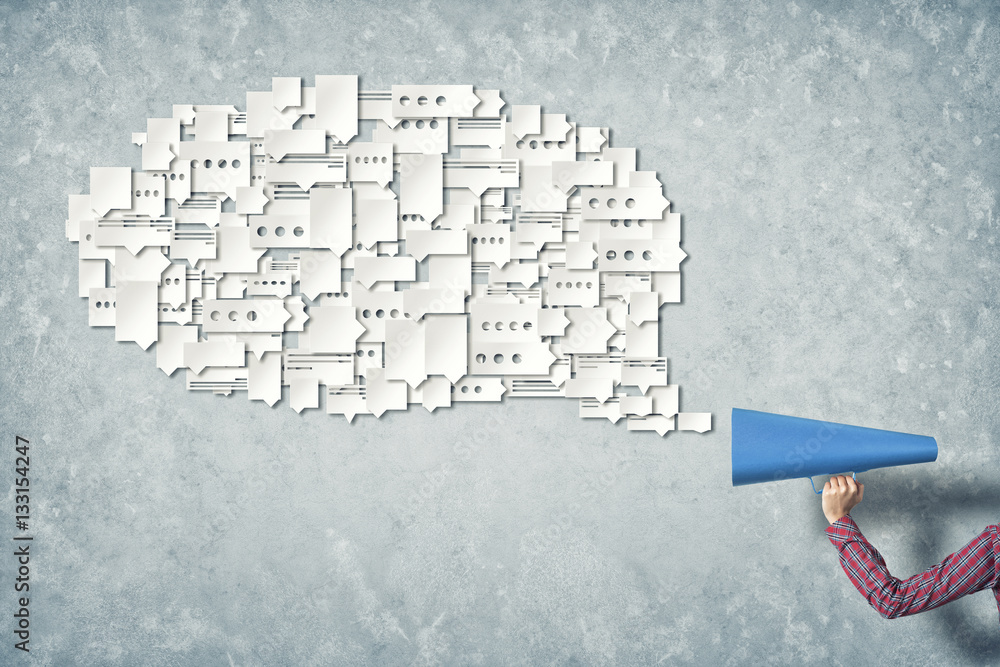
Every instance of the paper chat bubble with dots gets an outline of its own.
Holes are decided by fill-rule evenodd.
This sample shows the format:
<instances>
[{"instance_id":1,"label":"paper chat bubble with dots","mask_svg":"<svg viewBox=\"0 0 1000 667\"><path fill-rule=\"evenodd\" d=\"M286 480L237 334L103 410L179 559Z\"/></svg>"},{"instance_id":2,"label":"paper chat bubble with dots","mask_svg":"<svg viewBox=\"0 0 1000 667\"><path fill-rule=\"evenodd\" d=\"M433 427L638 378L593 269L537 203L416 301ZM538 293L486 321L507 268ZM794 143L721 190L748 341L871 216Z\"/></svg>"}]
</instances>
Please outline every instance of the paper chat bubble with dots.
<instances>
[{"instance_id":1,"label":"paper chat bubble with dots","mask_svg":"<svg viewBox=\"0 0 1000 667\"><path fill-rule=\"evenodd\" d=\"M114 327L115 339L155 347L157 366L169 375L184 367L189 391L240 392L274 406L285 389L295 411L318 407L350 418L420 405L432 411L462 401L501 401L503 396L578 398L581 416L626 420L630 431L710 430L710 413L679 413L678 387L668 383L667 362L659 350L659 310L680 301L680 214L672 213L655 172L638 170L635 148L611 148L608 128L586 127L532 105L506 107L499 92L466 85L398 85L387 91L360 91L357 76L317 76L311 88L295 77L275 78L268 92L248 92L244 111L229 105L174 105L172 118L153 118L132 140L141 148L142 168L93 167L89 194L70 196L67 238L79 244L79 295L88 299L90 325Z\"/></svg>"}]
</instances>

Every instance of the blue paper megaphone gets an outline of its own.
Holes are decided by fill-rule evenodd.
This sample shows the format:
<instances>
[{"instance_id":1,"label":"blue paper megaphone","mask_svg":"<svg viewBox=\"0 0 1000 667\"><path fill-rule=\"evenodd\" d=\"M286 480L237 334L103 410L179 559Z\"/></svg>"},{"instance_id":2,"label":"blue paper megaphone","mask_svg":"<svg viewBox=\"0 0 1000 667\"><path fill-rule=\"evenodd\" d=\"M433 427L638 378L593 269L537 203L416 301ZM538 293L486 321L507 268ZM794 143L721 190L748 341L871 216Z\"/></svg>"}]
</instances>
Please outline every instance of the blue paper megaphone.
<instances>
[{"instance_id":1,"label":"blue paper megaphone","mask_svg":"<svg viewBox=\"0 0 1000 667\"><path fill-rule=\"evenodd\" d=\"M809 477L812 484L812 476L851 472L856 473L878 468L935 461L938 453L936 439L930 437L734 408L732 412L732 478L734 486L793 478Z\"/></svg>"}]
</instances>

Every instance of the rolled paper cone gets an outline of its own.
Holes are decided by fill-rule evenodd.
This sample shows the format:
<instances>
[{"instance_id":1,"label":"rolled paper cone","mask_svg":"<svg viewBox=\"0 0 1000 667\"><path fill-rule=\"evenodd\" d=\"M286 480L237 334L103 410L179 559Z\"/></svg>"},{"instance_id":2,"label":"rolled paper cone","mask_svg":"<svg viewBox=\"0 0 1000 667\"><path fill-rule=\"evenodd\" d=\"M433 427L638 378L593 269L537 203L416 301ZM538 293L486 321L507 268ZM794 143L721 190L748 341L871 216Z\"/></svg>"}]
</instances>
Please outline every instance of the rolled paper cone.
<instances>
[{"instance_id":1,"label":"rolled paper cone","mask_svg":"<svg viewBox=\"0 0 1000 667\"><path fill-rule=\"evenodd\" d=\"M931 437L735 408L732 412L732 481L734 486L849 472L860 472L880 468L936 461L938 451L936 440Z\"/></svg>"}]
</instances>

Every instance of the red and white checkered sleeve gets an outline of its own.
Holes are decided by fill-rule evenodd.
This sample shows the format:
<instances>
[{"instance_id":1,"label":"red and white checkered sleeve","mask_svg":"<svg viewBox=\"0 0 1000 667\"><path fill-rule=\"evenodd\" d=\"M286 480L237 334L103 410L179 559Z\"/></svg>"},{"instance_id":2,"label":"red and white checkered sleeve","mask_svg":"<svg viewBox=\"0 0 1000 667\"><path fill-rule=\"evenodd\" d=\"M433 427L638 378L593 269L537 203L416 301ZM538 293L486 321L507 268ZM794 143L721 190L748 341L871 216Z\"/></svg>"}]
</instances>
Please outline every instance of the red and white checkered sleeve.
<instances>
[{"instance_id":1,"label":"red and white checkered sleeve","mask_svg":"<svg viewBox=\"0 0 1000 667\"><path fill-rule=\"evenodd\" d=\"M929 610L963 596L987 588L993 588L1000 584L997 526L990 526L964 547L922 573L903 580L890 575L883 557L867 540L851 517L844 516L826 529L826 534L838 550L841 564L849 579L878 613L886 618L894 618Z\"/></svg>"}]
</instances>

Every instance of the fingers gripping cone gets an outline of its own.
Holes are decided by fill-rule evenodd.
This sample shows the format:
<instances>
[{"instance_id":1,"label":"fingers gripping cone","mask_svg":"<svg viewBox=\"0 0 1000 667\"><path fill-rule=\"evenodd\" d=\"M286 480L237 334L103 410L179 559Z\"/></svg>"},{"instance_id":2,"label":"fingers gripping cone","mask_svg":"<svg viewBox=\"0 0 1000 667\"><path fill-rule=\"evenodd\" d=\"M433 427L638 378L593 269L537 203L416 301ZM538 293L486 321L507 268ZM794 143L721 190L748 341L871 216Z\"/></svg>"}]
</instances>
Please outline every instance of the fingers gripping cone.
<instances>
[{"instance_id":1,"label":"fingers gripping cone","mask_svg":"<svg viewBox=\"0 0 1000 667\"><path fill-rule=\"evenodd\" d=\"M930 437L734 408L732 412L732 480L734 486L848 472L856 473L879 468L936 461L938 451L936 440Z\"/></svg>"}]
</instances>

